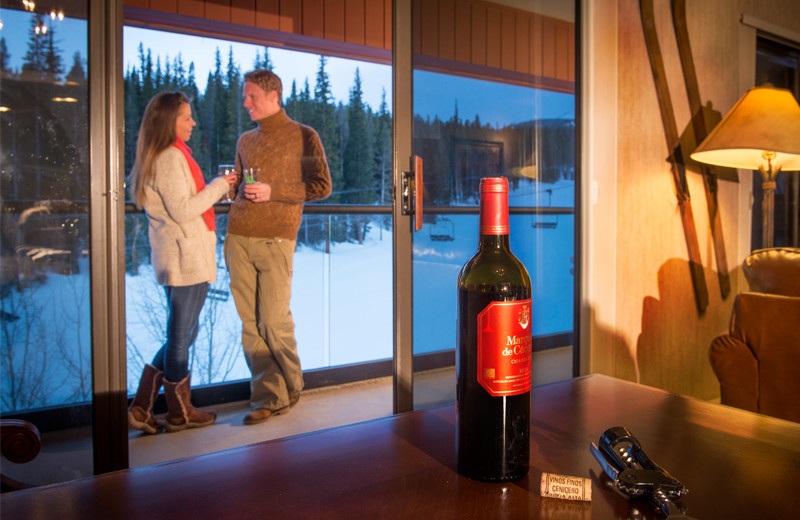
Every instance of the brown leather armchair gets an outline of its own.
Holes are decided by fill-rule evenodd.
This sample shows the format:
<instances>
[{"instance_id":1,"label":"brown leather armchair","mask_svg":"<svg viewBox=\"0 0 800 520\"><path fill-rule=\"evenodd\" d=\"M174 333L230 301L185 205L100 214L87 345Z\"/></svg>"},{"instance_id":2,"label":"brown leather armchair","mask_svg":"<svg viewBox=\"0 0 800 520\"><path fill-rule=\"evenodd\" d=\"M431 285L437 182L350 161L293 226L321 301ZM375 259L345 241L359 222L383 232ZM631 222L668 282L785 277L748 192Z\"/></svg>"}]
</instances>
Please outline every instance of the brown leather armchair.
<instances>
[{"instance_id":1,"label":"brown leather armchair","mask_svg":"<svg viewBox=\"0 0 800 520\"><path fill-rule=\"evenodd\" d=\"M721 399L722 404L793 421L800 422L800 248L773 248L754 252L744 261L743 270L751 291L739 294L735 297L729 331L713 340L709 352L711 365L720 383Z\"/></svg>"}]
</instances>

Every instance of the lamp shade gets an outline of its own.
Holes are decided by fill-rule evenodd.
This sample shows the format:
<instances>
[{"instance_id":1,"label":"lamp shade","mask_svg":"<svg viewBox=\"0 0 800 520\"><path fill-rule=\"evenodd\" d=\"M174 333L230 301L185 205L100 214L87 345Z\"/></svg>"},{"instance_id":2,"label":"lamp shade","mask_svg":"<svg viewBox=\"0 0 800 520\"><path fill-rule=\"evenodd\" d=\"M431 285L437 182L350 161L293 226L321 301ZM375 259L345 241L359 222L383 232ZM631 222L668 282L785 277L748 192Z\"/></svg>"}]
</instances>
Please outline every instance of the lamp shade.
<instances>
[{"instance_id":1,"label":"lamp shade","mask_svg":"<svg viewBox=\"0 0 800 520\"><path fill-rule=\"evenodd\" d=\"M776 154L771 158L773 169L787 171L800 169L800 107L789 90L770 87L755 87L747 91L720 123L716 126L691 155L695 161L716 165L736 168L757 169L766 163L764 152Z\"/></svg>"}]
</instances>

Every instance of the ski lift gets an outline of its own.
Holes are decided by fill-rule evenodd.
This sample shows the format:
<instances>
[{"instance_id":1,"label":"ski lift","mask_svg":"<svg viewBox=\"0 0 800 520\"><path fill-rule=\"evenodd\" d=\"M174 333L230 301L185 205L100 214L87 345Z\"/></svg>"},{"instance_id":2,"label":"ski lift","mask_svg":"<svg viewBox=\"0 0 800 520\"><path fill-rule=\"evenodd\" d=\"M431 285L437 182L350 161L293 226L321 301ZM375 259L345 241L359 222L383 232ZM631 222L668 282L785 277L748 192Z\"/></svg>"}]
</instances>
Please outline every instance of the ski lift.
<instances>
[{"instance_id":1,"label":"ski lift","mask_svg":"<svg viewBox=\"0 0 800 520\"><path fill-rule=\"evenodd\" d=\"M228 301L230 294L228 290L212 288L209 288L208 294L208 298L218 301Z\"/></svg>"},{"instance_id":2,"label":"ski lift","mask_svg":"<svg viewBox=\"0 0 800 520\"><path fill-rule=\"evenodd\" d=\"M227 289L221 289L213 287L209 287L208 298L217 301L221 301L223 302L228 301L231 292ZM224 287L228 284L221 281L223 280L227 280L228 276L224 267L217 265L217 276L218 284Z\"/></svg>"},{"instance_id":3,"label":"ski lift","mask_svg":"<svg viewBox=\"0 0 800 520\"><path fill-rule=\"evenodd\" d=\"M553 229L557 228L558 220L558 215L550 215L538 214L534 216L532 226L533 228L542 229ZM547 189L543 191L548 194L548 203L546 207L551 207L552 201L552 189Z\"/></svg>"},{"instance_id":4,"label":"ski lift","mask_svg":"<svg viewBox=\"0 0 800 520\"><path fill-rule=\"evenodd\" d=\"M430 239L433 241L454 241L454 225L451 219L444 217L445 218L440 218L432 225L429 228Z\"/></svg>"}]
</instances>

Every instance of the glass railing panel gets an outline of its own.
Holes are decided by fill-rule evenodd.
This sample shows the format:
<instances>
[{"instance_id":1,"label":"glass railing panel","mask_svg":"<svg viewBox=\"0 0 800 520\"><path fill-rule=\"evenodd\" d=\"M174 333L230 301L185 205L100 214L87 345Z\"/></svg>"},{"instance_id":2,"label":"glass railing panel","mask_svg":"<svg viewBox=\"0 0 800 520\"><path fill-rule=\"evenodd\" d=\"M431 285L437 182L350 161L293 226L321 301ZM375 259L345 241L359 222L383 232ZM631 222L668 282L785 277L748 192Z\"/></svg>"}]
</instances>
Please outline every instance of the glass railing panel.
<instances>
[{"instance_id":1,"label":"glass railing panel","mask_svg":"<svg viewBox=\"0 0 800 520\"><path fill-rule=\"evenodd\" d=\"M388 217L381 214L305 214L299 231L295 255L291 305L302 368L308 370L386 359L392 357L392 237ZM190 366L195 386L250 378L241 350L241 325L229 287L229 278L223 252L227 214L218 214L217 279L212 285L200 316L200 330L190 353ZM126 276L126 301L129 393L134 393L143 364L149 362L165 340L166 309L163 288L156 283L149 260L145 216L140 213L129 213L126 218L128 266ZM358 233L343 233L344 229L361 229ZM361 240L344 238L348 236L360 236Z\"/></svg>"}]
</instances>

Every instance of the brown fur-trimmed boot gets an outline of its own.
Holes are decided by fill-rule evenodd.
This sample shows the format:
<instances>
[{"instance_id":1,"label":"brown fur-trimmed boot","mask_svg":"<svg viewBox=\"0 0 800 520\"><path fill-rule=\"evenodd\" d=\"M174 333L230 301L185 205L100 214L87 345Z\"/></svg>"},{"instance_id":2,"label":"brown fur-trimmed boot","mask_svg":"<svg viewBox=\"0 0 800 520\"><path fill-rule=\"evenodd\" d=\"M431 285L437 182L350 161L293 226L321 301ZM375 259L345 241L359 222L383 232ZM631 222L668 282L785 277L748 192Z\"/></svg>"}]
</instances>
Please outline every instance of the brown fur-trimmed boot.
<instances>
[{"instance_id":1,"label":"brown fur-trimmed boot","mask_svg":"<svg viewBox=\"0 0 800 520\"><path fill-rule=\"evenodd\" d=\"M204 427L213 424L216 419L216 412L212 411L207 412L199 410L193 407L190 401L190 380L191 374L189 373L184 379L176 383L171 382L165 379L163 382L165 390L165 396L168 412L165 423L166 430L171 432L180 431L187 428L195 428Z\"/></svg>"},{"instance_id":2,"label":"brown fur-trimmed boot","mask_svg":"<svg viewBox=\"0 0 800 520\"><path fill-rule=\"evenodd\" d=\"M163 425L153 417L152 410L154 402L162 385L163 379L163 373L150 364L145 364L136 394L128 410L128 420L129 426L140 430L148 434L154 434L163 430Z\"/></svg>"}]
</instances>

